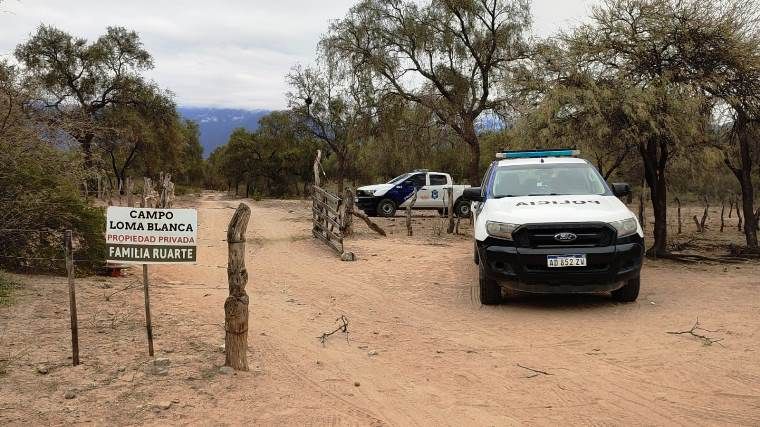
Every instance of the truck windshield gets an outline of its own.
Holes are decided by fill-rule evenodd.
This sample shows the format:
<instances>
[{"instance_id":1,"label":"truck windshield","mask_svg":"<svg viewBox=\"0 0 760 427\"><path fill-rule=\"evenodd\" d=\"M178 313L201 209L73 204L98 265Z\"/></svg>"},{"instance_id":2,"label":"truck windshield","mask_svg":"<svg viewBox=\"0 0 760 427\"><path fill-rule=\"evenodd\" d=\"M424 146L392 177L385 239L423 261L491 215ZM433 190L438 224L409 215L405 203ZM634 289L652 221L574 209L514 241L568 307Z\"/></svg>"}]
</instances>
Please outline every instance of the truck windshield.
<instances>
[{"instance_id":1,"label":"truck windshield","mask_svg":"<svg viewBox=\"0 0 760 427\"><path fill-rule=\"evenodd\" d=\"M609 195L611 192L603 179L596 169L587 164L542 164L540 165L500 166L495 169L492 174L489 193L493 198L511 197L560 195Z\"/></svg>"},{"instance_id":2,"label":"truck windshield","mask_svg":"<svg viewBox=\"0 0 760 427\"><path fill-rule=\"evenodd\" d=\"M400 182L401 182L411 175L410 173L406 173L394 178L388 182L386 183L389 184L394 184Z\"/></svg>"}]
</instances>

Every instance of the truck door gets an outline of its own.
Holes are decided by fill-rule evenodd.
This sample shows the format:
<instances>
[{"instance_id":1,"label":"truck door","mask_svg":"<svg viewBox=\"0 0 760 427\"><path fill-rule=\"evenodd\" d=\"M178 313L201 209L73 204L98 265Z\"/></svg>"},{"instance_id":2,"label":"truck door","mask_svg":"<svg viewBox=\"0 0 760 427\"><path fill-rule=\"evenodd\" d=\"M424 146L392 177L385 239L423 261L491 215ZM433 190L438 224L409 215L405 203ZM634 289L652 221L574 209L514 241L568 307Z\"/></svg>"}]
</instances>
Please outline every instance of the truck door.
<instances>
[{"instance_id":1,"label":"truck door","mask_svg":"<svg viewBox=\"0 0 760 427\"><path fill-rule=\"evenodd\" d=\"M424 207L440 209L445 207L444 202L444 196L445 190L449 185L448 176L444 174L434 173L428 173L428 184L426 187L426 197Z\"/></svg>"}]
</instances>

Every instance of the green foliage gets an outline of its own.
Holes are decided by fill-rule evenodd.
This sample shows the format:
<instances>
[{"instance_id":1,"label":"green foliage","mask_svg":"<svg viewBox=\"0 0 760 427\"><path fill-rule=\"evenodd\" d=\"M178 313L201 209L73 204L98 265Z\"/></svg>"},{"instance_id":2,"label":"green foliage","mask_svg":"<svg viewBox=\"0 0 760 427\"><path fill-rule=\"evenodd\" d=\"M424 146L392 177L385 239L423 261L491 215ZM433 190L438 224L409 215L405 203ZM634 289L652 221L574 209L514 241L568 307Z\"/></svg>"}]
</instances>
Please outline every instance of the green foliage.
<instances>
[{"instance_id":1,"label":"green foliage","mask_svg":"<svg viewBox=\"0 0 760 427\"><path fill-rule=\"evenodd\" d=\"M69 229L74 232L76 257L84 262L79 269L92 270L102 262L104 254L104 220L103 209L91 207L81 195L81 186L86 176L82 166L83 159L80 151L62 143L56 122L49 122L46 116L26 107L33 98L34 88L25 85L17 70L0 62L0 109L6 113L0 124L0 240L0 266L10 270L62 272L64 267L63 262L49 260L63 258L63 231Z\"/></svg>"},{"instance_id":2,"label":"green foliage","mask_svg":"<svg viewBox=\"0 0 760 427\"><path fill-rule=\"evenodd\" d=\"M303 193L299 185L313 180L312 164L318 145L310 136L301 134L299 126L290 112L274 112L261 119L259 130L255 132L250 132L244 129L235 130L226 145L218 148L208 158L207 183L216 188L238 189L238 184L243 184L246 189L246 196L253 194L266 197L281 196Z\"/></svg>"},{"instance_id":3,"label":"green foliage","mask_svg":"<svg viewBox=\"0 0 760 427\"><path fill-rule=\"evenodd\" d=\"M62 273L65 269L63 247L63 230L73 230L75 249L74 258L82 261L77 266L78 271L94 271L104 262L105 248L104 236L105 220L103 208L91 207L81 195L78 185L83 182L81 165L82 159L78 152L53 146L40 141L28 141L24 143L4 144L0 153L0 226L3 242L0 260L0 265L7 270Z\"/></svg>"}]
</instances>

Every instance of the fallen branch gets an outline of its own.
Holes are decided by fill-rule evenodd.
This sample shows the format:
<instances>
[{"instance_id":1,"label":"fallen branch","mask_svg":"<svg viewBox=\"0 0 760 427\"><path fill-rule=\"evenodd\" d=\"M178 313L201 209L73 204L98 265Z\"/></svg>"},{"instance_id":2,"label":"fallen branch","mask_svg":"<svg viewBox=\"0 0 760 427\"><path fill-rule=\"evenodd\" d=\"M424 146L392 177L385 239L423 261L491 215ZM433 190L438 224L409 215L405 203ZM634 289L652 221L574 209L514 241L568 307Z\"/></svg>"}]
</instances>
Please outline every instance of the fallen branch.
<instances>
[{"instance_id":1,"label":"fallen branch","mask_svg":"<svg viewBox=\"0 0 760 427\"><path fill-rule=\"evenodd\" d=\"M325 332L319 337L317 337L324 346L328 337L338 332L342 332L346 334L346 339L348 343L348 326L349 322L345 315L342 315L336 320L342 323L334 330L330 332Z\"/></svg>"},{"instance_id":2,"label":"fallen branch","mask_svg":"<svg viewBox=\"0 0 760 427\"><path fill-rule=\"evenodd\" d=\"M670 253L658 255L656 258L688 263L708 262L721 263L743 263L749 259L732 256L725 256L711 257L702 255L670 252Z\"/></svg>"},{"instance_id":3,"label":"fallen branch","mask_svg":"<svg viewBox=\"0 0 760 427\"><path fill-rule=\"evenodd\" d=\"M706 335L700 334L695 331L703 331L712 333L719 332L718 330L711 330L705 329L700 327L698 317L694 325L691 329L684 331L670 331L666 333L673 335L684 335L688 334L701 340L702 340L704 345L711 345L717 343L722 346L720 343L724 338L713 338Z\"/></svg>"},{"instance_id":4,"label":"fallen branch","mask_svg":"<svg viewBox=\"0 0 760 427\"><path fill-rule=\"evenodd\" d=\"M364 213L360 211L353 211L352 214L362 219L372 230L385 237L387 234L381 227L376 224Z\"/></svg>"},{"instance_id":5,"label":"fallen branch","mask_svg":"<svg viewBox=\"0 0 760 427\"><path fill-rule=\"evenodd\" d=\"M532 378L536 376L541 375L552 376L553 374L545 371L539 370L524 366L518 363L517 366L523 369L530 370L528 371L534 372L534 375L529 376L528 378Z\"/></svg>"}]
</instances>

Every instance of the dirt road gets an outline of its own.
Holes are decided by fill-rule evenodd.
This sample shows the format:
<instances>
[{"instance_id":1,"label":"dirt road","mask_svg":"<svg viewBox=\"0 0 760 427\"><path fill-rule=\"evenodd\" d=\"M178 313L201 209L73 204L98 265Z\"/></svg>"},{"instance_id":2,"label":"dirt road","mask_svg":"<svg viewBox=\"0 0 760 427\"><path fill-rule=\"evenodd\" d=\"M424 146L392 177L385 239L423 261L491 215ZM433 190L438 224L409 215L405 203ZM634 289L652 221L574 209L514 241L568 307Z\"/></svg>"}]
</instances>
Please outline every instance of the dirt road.
<instances>
[{"instance_id":1,"label":"dirt road","mask_svg":"<svg viewBox=\"0 0 760 427\"><path fill-rule=\"evenodd\" d=\"M55 278L28 278L27 293L11 308L0 308L4 344L12 342L11 355L23 351L0 376L0 424L90 422L95 423L337 425L547 425L760 424L760 265L711 266L648 262L643 273L642 296L635 304L618 304L603 296L522 298L498 307L481 307L476 298L476 269L471 260L471 241L464 237L432 237L429 228L421 229L413 239L397 233L383 239L362 230L345 245L359 256L357 262L343 262L310 235L309 206L296 200L251 202L252 216L248 232L249 293L251 297L250 372L229 376L220 374L223 312L226 281L226 225L237 203L208 192L199 203L199 266L154 267L152 297L158 354L172 360L168 377L144 373L146 360L140 289L135 286L104 299L139 278L92 280L81 288L80 314L83 320L83 367L69 368L65 281ZM316 337L335 328L340 314L349 318L349 335L333 334L323 346ZM667 334L690 329L698 317L704 335L723 340L708 346L696 336ZM35 371L41 363L51 368L45 376ZM65 390L76 390L76 399L64 399ZM86 321L97 309L104 315ZM35 338L29 331L48 331Z\"/></svg>"}]
</instances>

